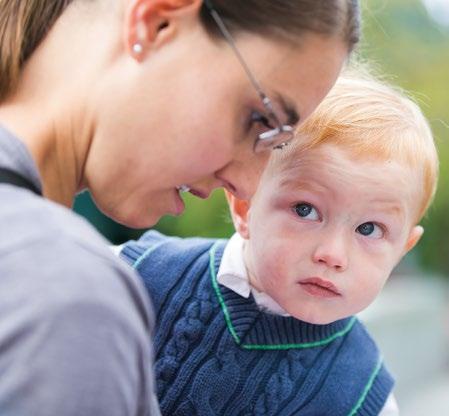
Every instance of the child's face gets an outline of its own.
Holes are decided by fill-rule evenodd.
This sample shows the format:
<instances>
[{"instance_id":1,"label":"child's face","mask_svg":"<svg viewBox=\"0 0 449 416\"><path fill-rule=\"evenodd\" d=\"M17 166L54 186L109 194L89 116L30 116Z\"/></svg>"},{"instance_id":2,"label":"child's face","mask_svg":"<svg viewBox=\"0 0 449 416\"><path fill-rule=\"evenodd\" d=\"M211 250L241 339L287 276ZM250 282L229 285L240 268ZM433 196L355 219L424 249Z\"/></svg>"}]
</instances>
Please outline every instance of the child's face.
<instances>
[{"instance_id":1,"label":"child's face","mask_svg":"<svg viewBox=\"0 0 449 416\"><path fill-rule=\"evenodd\" d=\"M355 314L369 305L380 291L392 270L404 254L416 244L424 230L419 226L414 226L416 181L411 170L394 162L352 161L335 146L324 145L319 148L308 151L295 167L277 167L264 175L248 212L236 213L232 202L234 221L239 216L238 230L246 239L244 257L253 286L271 296L289 313L299 319L312 323L323 324Z\"/></svg>"}]
</instances>

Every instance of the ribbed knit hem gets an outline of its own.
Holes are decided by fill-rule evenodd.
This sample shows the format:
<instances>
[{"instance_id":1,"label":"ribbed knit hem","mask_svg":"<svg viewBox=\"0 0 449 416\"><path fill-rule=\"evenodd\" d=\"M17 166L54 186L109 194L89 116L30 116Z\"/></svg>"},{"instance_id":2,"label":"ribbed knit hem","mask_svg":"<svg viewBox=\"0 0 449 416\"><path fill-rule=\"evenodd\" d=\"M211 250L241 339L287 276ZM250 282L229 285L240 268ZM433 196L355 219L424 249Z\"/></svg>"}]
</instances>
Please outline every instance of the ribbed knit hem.
<instances>
[{"instance_id":1,"label":"ribbed knit hem","mask_svg":"<svg viewBox=\"0 0 449 416\"><path fill-rule=\"evenodd\" d=\"M120 253L120 257L125 260L128 264L133 265L137 260L143 254L144 250L141 246L140 248L135 241L131 242L128 242L121 251Z\"/></svg>"},{"instance_id":2,"label":"ribbed knit hem","mask_svg":"<svg viewBox=\"0 0 449 416\"><path fill-rule=\"evenodd\" d=\"M377 372L374 374L374 378L366 387L365 391L356 407L352 411L349 416L373 416L379 414L384 406L387 399L393 388L394 380L381 362Z\"/></svg>"},{"instance_id":3,"label":"ribbed knit hem","mask_svg":"<svg viewBox=\"0 0 449 416\"><path fill-rule=\"evenodd\" d=\"M133 267L137 269L140 263L144 262L147 256L148 256L155 250L163 244L166 244L168 241L179 240L179 237L172 237L164 236L156 231L152 230L147 232L137 241L130 241L126 243L120 253L120 257Z\"/></svg>"},{"instance_id":4,"label":"ribbed knit hem","mask_svg":"<svg viewBox=\"0 0 449 416\"><path fill-rule=\"evenodd\" d=\"M210 249L210 272L213 285L224 314L228 329L237 343L247 349L255 349L278 350L318 347L329 343L347 334L351 329L356 321L355 317L347 318L324 325L311 324L292 317L285 317L264 312L259 309L252 295L248 298L244 298L231 290L218 284L216 276L225 246L225 242L219 241Z\"/></svg>"}]
</instances>

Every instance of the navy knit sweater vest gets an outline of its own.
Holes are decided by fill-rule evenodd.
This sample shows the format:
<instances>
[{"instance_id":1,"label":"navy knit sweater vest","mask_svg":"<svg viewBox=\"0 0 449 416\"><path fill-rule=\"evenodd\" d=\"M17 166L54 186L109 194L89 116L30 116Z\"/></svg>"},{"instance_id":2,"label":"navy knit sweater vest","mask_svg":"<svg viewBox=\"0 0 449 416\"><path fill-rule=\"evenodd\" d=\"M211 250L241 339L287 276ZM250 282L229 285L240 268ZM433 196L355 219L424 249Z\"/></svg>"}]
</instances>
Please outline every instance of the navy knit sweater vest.
<instances>
[{"instance_id":1,"label":"navy knit sweater vest","mask_svg":"<svg viewBox=\"0 0 449 416\"><path fill-rule=\"evenodd\" d=\"M137 242L129 242L122 251L122 257L135 267L140 274L153 301L157 322L154 338L157 391L162 413L167 416L244 416L299 415L303 416L378 415L393 387L393 380L383 365L376 346L361 323L354 317L337 321L328 325L314 325L289 317L284 317L262 312L251 297L246 299L217 283L216 276L226 240L182 239L164 236L151 230Z\"/></svg>"}]
</instances>

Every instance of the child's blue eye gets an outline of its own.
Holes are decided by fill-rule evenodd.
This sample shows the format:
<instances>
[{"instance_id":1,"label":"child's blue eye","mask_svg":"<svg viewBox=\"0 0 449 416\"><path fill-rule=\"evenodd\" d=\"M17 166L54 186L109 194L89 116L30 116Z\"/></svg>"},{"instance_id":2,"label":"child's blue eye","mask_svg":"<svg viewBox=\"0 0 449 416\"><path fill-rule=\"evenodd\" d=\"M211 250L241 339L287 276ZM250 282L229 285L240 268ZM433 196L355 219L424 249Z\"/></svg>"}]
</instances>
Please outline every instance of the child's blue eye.
<instances>
[{"instance_id":1,"label":"child's blue eye","mask_svg":"<svg viewBox=\"0 0 449 416\"><path fill-rule=\"evenodd\" d=\"M317 211L311 204L305 203L299 203L294 206L294 210L299 217L308 219L313 220L318 220L319 216Z\"/></svg>"},{"instance_id":2,"label":"child's blue eye","mask_svg":"<svg viewBox=\"0 0 449 416\"><path fill-rule=\"evenodd\" d=\"M364 236L372 238L382 238L384 234L382 228L378 225L372 222L367 222L362 224L357 227L356 232Z\"/></svg>"}]
</instances>

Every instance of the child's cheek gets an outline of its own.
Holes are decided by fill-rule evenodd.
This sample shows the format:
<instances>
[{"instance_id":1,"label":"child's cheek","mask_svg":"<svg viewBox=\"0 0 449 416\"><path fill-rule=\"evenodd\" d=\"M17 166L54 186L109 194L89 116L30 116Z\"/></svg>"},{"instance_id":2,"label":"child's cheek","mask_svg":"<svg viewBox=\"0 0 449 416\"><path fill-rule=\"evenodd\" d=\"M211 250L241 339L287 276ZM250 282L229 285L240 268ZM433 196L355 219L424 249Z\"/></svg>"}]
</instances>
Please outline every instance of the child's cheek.
<instances>
[{"instance_id":1,"label":"child's cheek","mask_svg":"<svg viewBox=\"0 0 449 416\"><path fill-rule=\"evenodd\" d=\"M271 256L271 261L267 262L266 267L264 271L264 285L269 295L278 294L281 290L284 285L285 276L285 272L283 266L282 261L278 261L277 257Z\"/></svg>"},{"instance_id":2,"label":"child's cheek","mask_svg":"<svg viewBox=\"0 0 449 416\"><path fill-rule=\"evenodd\" d=\"M365 281L363 285L358 288L355 294L354 304L357 305L356 310L352 313L357 313L366 308L374 301L380 292L383 286L383 279L373 277L373 279L369 281Z\"/></svg>"}]
</instances>

